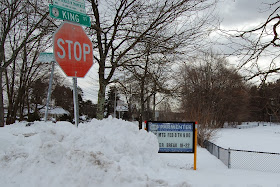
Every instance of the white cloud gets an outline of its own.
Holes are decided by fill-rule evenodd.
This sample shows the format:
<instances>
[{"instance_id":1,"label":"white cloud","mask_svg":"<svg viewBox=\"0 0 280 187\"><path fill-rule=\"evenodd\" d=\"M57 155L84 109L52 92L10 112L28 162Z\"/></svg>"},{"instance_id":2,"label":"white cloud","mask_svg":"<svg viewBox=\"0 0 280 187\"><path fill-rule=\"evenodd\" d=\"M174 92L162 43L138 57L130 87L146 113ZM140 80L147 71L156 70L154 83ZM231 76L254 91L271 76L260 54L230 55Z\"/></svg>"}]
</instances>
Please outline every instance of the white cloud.
<instances>
[{"instance_id":1,"label":"white cloud","mask_svg":"<svg viewBox=\"0 0 280 187\"><path fill-rule=\"evenodd\" d=\"M275 2L275 0L223 0L218 3L217 11L222 20L222 27L234 29L238 28L239 29L243 28L247 28L248 26L259 25L260 23L265 21L271 12L271 10L268 10L268 4Z\"/></svg>"}]
</instances>

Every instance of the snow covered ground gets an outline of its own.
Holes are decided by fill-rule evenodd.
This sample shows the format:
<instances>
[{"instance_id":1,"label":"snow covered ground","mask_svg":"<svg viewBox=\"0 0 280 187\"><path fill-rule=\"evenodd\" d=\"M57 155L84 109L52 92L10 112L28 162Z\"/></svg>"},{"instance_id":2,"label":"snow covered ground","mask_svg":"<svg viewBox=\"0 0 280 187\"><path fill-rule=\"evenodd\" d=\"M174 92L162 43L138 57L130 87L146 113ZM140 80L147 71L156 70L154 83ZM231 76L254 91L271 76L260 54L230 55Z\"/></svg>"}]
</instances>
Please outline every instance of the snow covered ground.
<instances>
[{"instance_id":1,"label":"snow covered ground","mask_svg":"<svg viewBox=\"0 0 280 187\"><path fill-rule=\"evenodd\" d=\"M191 169L193 162L193 154L171 154L157 153L158 147L156 136L143 130L139 131L137 126L133 123L110 118L101 121L93 120L91 122L80 124L78 128L67 122L59 122L55 124L42 122L35 122L33 125L26 127L26 123L17 123L0 129L0 186L26 186L30 187L37 186L65 186L70 187L83 186L102 186L106 187L131 186L135 187L150 186L163 186L186 187L190 186L199 187L225 187L223 186L236 187L242 186L247 187L259 186L267 187L280 187L280 174L252 171L239 170L233 169L229 170L224 164L206 150L201 148L198 149L197 171ZM229 138L236 138L236 135ZM277 145L273 151L280 145Z\"/></svg>"},{"instance_id":2,"label":"snow covered ground","mask_svg":"<svg viewBox=\"0 0 280 187\"><path fill-rule=\"evenodd\" d=\"M220 129L212 141L214 143L217 145L227 149L227 148L236 149L265 152L280 153L280 144L279 146L280 138L280 125L265 123L252 122L247 125L250 126L255 126L257 127L240 129L236 128L226 128ZM246 124L243 125L246 126Z\"/></svg>"}]
</instances>

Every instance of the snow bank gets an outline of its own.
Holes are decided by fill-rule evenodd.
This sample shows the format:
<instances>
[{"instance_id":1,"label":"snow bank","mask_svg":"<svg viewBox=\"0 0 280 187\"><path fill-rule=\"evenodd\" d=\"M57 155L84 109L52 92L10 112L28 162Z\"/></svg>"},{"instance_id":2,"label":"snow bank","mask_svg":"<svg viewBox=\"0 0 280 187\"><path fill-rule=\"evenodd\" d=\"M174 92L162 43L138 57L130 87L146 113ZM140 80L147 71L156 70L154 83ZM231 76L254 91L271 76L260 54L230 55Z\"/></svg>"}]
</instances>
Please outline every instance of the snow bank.
<instances>
[{"instance_id":1,"label":"snow bank","mask_svg":"<svg viewBox=\"0 0 280 187\"><path fill-rule=\"evenodd\" d=\"M91 122L80 124L78 128L67 122L59 122L55 124L42 122L36 122L32 125L27 127L25 123L19 123L2 128L0 132L0 172L6 175L0 175L0 182L1 186L147 186L156 186L164 184L168 185L168 182L161 179L156 178L160 168L164 168L165 164L158 158L158 144L156 136L143 130L139 131L138 126L130 122L110 118L101 121L93 120Z\"/></svg>"},{"instance_id":2,"label":"snow bank","mask_svg":"<svg viewBox=\"0 0 280 187\"><path fill-rule=\"evenodd\" d=\"M79 124L79 129L67 122L58 122L54 124L50 122L35 122L33 125L26 127L26 123L20 123L0 128L0 186L11 187L25 186L32 187L54 187L59 186L64 187L124 187L128 186L139 187L145 186L152 187L164 186L165 187L188 187L191 185L195 187L215 186L230 187L236 186L247 187L253 187L279 186L279 173L269 173L243 170L229 169L219 160L204 149L198 147L197 168L196 172L191 169L193 162L193 154L158 154L158 144L156 136L143 130L139 131L138 126L132 123L120 120L110 118L101 121L95 120L88 123ZM250 129L228 129L225 138L227 143L243 140L243 144L254 145L249 141L256 133L258 138L261 132L263 141L270 137L278 138L280 129L276 127L258 127ZM274 150L278 149L279 146L275 140ZM246 138L240 138L243 133L247 133ZM255 142L256 146L260 144Z\"/></svg>"}]
</instances>

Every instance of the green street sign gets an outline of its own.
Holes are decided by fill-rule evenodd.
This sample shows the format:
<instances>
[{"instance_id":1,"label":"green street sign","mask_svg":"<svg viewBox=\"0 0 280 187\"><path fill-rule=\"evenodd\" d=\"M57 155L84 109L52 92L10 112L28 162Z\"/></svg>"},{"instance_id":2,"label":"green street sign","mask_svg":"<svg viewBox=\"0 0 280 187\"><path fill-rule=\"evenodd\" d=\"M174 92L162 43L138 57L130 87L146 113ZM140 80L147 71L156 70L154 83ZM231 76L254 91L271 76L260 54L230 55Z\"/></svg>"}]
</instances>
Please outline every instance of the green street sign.
<instances>
[{"instance_id":1,"label":"green street sign","mask_svg":"<svg viewBox=\"0 0 280 187\"><path fill-rule=\"evenodd\" d=\"M39 54L39 56L38 61L44 63L49 63L55 61L54 56L54 54L53 53L43 52Z\"/></svg>"},{"instance_id":2,"label":"green street sign","mask_svg":"<svg viewBox=\"0 0 280 187\"><path fill-rule=\"evenodd\" d=\"M86 14L85 4L85 0L52 0L52 3L51 4L61 7L72 10L72 11L79 12L79 13Z\"/></svg>"},{"instance_id":3,"label":"green street sign","mask_svg":"<svg viewBox=\"0 0 280 187\"><path fill-rule=\"evenodd\" d=\"M78 23L87 27L89 27L91 26L90 17L85 14L84 14L77 12L58 6L50 4L49 5L50 16L53 18L64 20L65 20Z\"/></svg>"}]
</instances>

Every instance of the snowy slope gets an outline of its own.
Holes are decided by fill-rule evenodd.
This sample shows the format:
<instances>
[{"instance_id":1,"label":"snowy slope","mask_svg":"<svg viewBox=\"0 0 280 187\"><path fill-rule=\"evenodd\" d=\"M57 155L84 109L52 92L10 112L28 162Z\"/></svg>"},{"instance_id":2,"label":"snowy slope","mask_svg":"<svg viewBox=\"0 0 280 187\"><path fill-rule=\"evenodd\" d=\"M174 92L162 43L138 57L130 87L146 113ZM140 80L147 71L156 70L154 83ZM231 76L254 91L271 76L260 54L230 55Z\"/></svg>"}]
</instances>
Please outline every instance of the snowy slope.
<instances>
[{"instance_id":1,"label":"snowy slope","mask_svg":"<svg viewBox=\"0 0 280 187\"><path fill-rule=\"evenodd\" d=\"M214 143L224 148L238 149L245 150L265 152L280 153L280 144L279 146L280 138L280 125L271 124L271 126L268 122L265 126L261 123L259 123L259 126L252 128L241 129L233 128L228 128L220 129L213 140L213 144ZM258 125L257 121L252 125Z\"/></svg>"},{"instance_id":2,"label":"snowy slope","mask_svg":"<svg viewBox=\"0 0 280 187\"><path fill-rule=\"evenodd\" d=\"M158 154L158 144L156 136L143 130L139 131L137 126L132 123L120 120L110 118L101 121L93 120L88 123L80 124L78 129L70 123L64 122L52 123L36 122L29 127L25 127L26 123L19 123L5 127L0 129L0 186L65 186L70 187L83 186L115 186L174 186L178 187L197 186L247 186L273 186L277 187L280 185L279 174L236 170L229 170L218 160L204 149L198 148L198 170L194 172L191 168L193 164L193 154Z\"/></svg>"}]
</instances>

